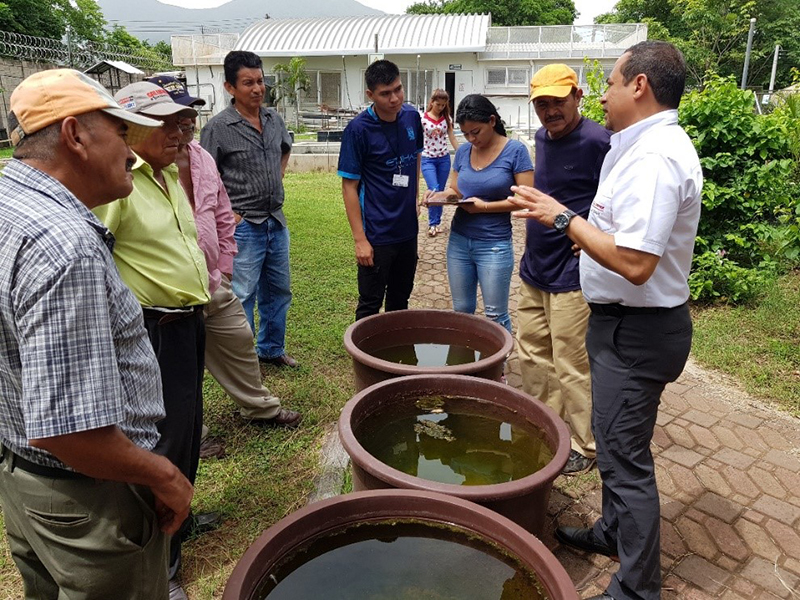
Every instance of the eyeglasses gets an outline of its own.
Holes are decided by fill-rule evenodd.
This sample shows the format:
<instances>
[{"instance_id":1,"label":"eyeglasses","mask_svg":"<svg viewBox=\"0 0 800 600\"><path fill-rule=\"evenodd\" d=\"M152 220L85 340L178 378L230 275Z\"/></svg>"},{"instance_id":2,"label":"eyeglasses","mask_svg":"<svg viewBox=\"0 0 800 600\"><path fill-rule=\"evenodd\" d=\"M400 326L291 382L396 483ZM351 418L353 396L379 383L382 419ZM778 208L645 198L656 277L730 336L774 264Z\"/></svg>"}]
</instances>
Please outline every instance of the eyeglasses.
<instances>
[{"instance_id":1,"label":"eyeglasses","mask_svg":"<svg viewBox=\"0 0 800 600\"><path fill-rule=\"evenodd\" d=\"M190 130L194 129L195 125L191 122L184 122L185 118L181 117L171 117L161 118L163 129L169 129L174 128L181 132L186 132Z\"/></svg>"}]
</instances>

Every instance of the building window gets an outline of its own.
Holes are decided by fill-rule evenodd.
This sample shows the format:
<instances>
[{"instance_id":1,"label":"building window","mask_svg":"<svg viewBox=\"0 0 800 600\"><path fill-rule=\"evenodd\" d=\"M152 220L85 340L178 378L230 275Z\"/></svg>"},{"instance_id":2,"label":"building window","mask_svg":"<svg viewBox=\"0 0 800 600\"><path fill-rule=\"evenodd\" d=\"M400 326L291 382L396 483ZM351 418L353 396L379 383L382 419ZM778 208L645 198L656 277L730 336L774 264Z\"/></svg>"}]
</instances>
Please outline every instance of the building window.
<instances>
[{"instance_id":1,"label":"building window","mask_svg":"<svg viewBox=\"0 0 800 600\"><path fill-rule=\"evenodd\" d=\"M506 86L506 69L502 68L498 69L487 69L487 86Z\"/></svg>"},{"instance_id":2,"label":"building window","mask_svg":"<svg viewBox=\"0 0 800 600\"><path fill-rule=\"evenodd\" d=\"M310 80L310 84L307 90L301 93L300 97L301 107L308 108L337 109L341 107L341 80L342 74L338 71L323 71L309 70L307 73Z\"/></svg>"},{"instance_id":3,"label":"building window","mask_svg":"<svg viewBox=\"0 0 800 600\"><path fill-rule=\"evenodd\" d=\"M418 71L415 69L400 69L400 78L403 85L405 102L413 104L424 110L427 105L427 102L433 91L434 71L430 69L421 69ZM371 103L366 94L366 86L364 89L364 104L367 105ZM362 82L363 80L363 70L362 72Z\"/></svg>"},{"instance_id":4,"label":"building window","mask_svg":"<svg viewBox=\"0 0 800 600\"><path fill-rule=\"evenodd\" d=\"M528 85L530 77L528 68L522 67L495 67L486 69L486 87L507 88L524 87Z\"/></svg>"}]
</instances>

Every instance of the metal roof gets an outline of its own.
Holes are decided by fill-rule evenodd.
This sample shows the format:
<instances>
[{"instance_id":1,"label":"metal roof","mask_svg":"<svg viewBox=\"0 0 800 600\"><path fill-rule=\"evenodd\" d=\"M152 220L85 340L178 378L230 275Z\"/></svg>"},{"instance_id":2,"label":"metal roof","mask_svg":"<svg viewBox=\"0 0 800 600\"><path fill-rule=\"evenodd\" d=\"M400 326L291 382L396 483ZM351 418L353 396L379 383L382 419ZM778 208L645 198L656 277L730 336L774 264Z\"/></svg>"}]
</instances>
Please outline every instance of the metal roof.
<instances>
[{"instance_id":1,"label":"metal roof","mask_svg":"<svg viewBox=\"0 0 800 600\"><path fill-rule=\"evenodd\" d=\"M113 60L103 60L86 70L85 73L96 74L103 73L111 68L115 68L129 74L141 75L145 75L145 73L137 68L123 61Z\"/></svg>"},{"instance_id":2,"label":"metal roof","mask_svg":"<svg viewBox=\"0 0 800 600\"><path fill-rule=\"evenodd\" d=\"M487 32L491 23L491 15L387 15L381 16L337 17L294 19L267 19L251 26L243 32L235 49L252 51L262 57L309 56L367 54L376 52L374 36L378 36L378 53L399 54L470 52L480 52L486 48Z\"/></svg>"}]
</instances>

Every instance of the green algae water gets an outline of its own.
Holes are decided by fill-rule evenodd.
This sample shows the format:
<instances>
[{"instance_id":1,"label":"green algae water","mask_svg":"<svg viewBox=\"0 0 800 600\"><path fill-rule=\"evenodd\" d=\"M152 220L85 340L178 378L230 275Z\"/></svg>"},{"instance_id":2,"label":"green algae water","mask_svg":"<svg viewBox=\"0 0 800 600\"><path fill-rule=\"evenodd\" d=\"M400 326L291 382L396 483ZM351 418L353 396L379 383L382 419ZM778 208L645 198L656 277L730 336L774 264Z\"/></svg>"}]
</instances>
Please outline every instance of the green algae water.
<instances>
[{"instance_id":1,"label":"green algae water","mask_svg":"<svg viewBox=\"0 0 800 600\"><path fill-rule=\"evenodd\" d=\"M409 475L440 483L459 485L493 485L517 480L537 472L552 460L553 453L540 430L531 424L514 419L512 411L499 411L495 408L490 415L478 410L482 404L472 399L458 398L426 397L417 399L413 403L403 402L370 418L357 433L358 440L366 450L382 463Z\"/></svg>"},{"instance_id":2,"label":"green algae water","mask_svg":"<svg viewBox=\"0 0 800 600\"><path fill-rule=\"evenodd\" d=\"M255 597L262 600L549 600L534 574L515 558L507 555L485 540L458 528L416 521L395 521L362 524L314 539L280 563L267 575Z\"/></svg>"},{"instance_id":3,"label":"green algae water","mask_svg":"<svg viewBox=\"0 0 800 600\"><path fill-rule=\"evenodd\" d=\"M452 366L472 363L481 359L481 352L468 346L451 344L429 343L416 343L414 344L402 344L378 349L369 353L379 359L394 363L424 367L435 367Z\"/></svg>"}]
</instances>

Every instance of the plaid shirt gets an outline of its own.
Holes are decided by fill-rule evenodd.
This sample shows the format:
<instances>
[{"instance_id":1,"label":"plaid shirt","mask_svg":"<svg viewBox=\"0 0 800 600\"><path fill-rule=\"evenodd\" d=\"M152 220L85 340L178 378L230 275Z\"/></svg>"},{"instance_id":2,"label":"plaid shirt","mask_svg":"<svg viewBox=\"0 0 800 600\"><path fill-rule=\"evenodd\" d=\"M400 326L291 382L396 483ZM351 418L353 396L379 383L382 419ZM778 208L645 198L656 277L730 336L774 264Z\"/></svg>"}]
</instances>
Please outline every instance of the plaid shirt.
<instances>
[{"instance_id":1,"label":"plaid shirt","mask_svg":"<svg viewBox=\"0 0 800 600\"><path fill-rule=\"evenodd\" d=\"M258 224L263 223L272 215L284 228L287 223L282 209L284 201L284 190L281 172L281 161L283 156L291 151L292 142L283 120L277 111L261 106L260 113L262 129L260 133L231 105L214 117L202 128L200 142L203 148L214 158L234 211L249 221Z\"/></svg>"},{"instance_id":2,"label":"plaid shirt","mask_svg":"<svg viewBox=\"0 0 800 600\"><path fill-rule=\"evenodd\" d=\"M164 411L158 365L145 330L141 309L131 291L123 284L112 258L113 236L87 208L56 179L16 159L6 167L0 180L0 442L22 457L43 465L65 468L63 464L47 452L28 446L28 439L48 438L115 425L135 444L150 451L160 438L154 423L164 417Z\"/></svg>"}]
</instances>

